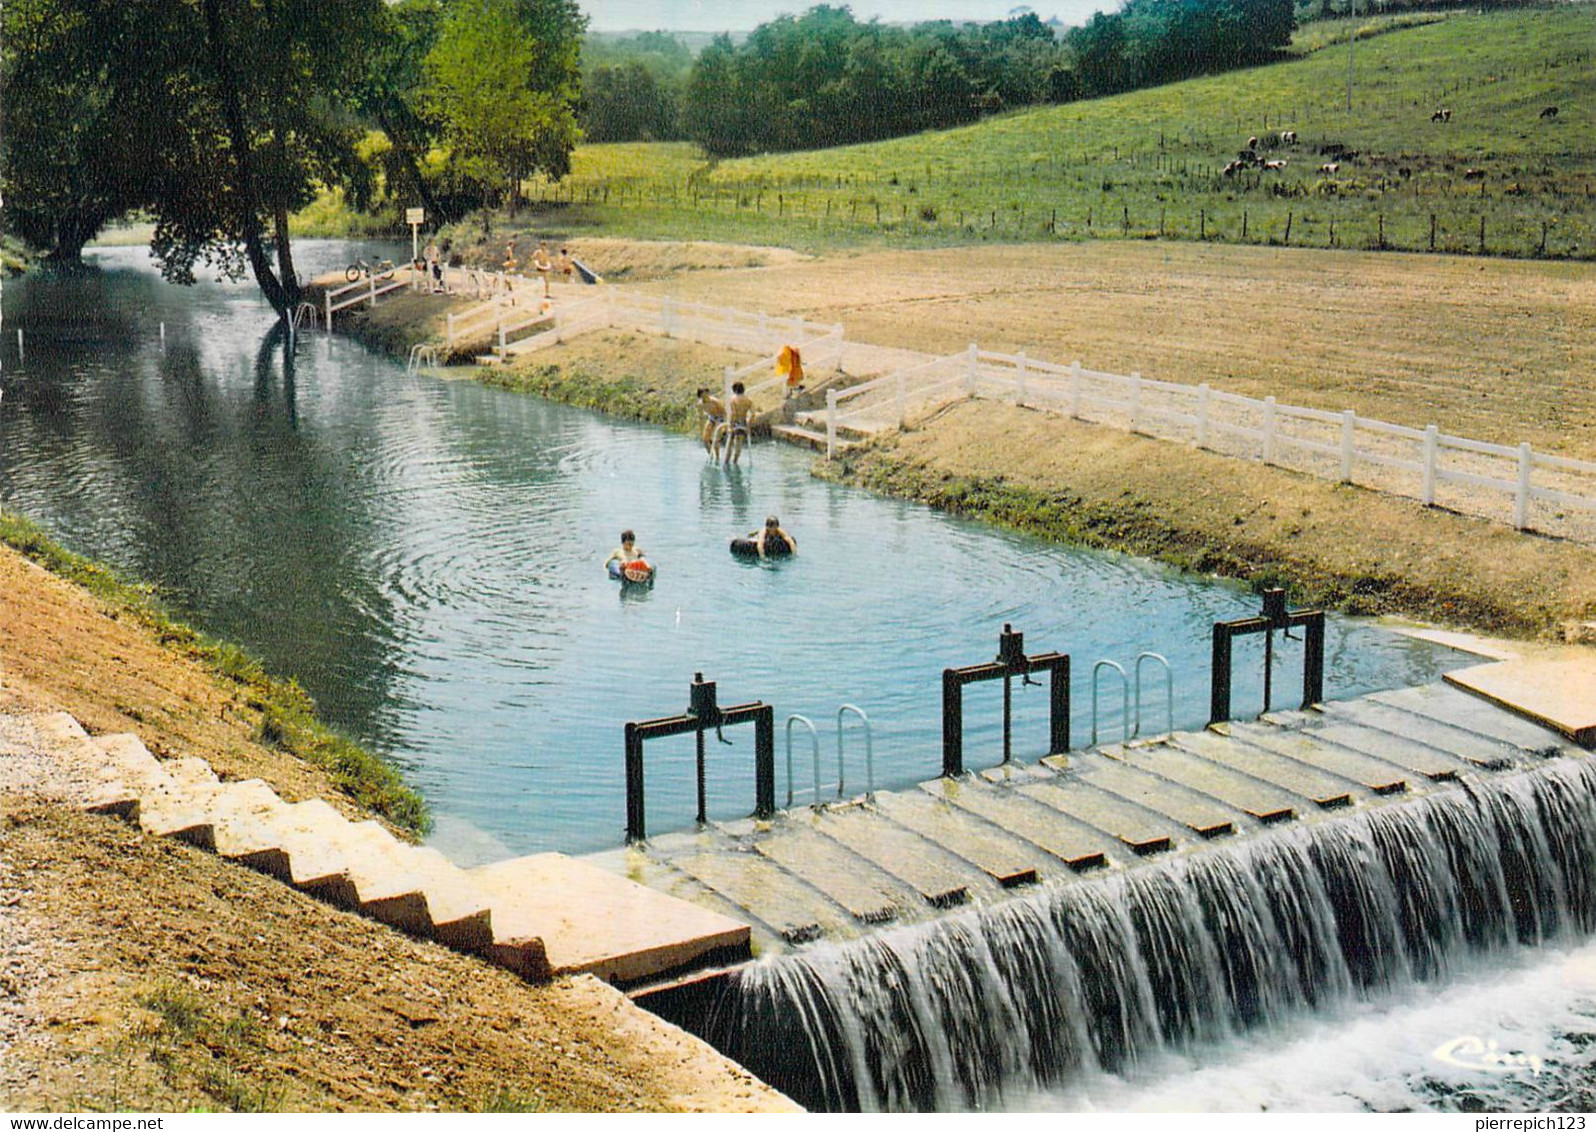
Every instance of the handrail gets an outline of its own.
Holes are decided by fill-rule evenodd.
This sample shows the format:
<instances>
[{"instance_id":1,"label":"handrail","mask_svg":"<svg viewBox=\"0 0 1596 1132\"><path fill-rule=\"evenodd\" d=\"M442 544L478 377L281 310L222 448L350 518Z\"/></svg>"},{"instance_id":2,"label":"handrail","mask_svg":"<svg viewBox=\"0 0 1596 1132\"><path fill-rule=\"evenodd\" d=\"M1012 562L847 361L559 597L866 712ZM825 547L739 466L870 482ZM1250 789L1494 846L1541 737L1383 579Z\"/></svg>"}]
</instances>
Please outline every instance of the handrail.
<instances>
[{"instance_id":1,"label":"handrail","mask_svg":"<svg viewBox=\"0 0 1596 1132\"><path fill-rule=\"evenodd\" d=\"M1145 651L1138 654L1134 667L1135 728L1132 734L1139 734L1141 730L1142 716L1142 665L1144 661L1153 660L1162 666L1165 676L1166 708L1166 726L1164 734L1173 734L1173 689L1172 670L1169 662L1163 655L1153 652Z\"/></svg>"},{"instance_id":2,"label":"handrail","mask_svg":"<svg viewBox=\"0 0 1596 1132\"><path fill-rule=\"evenodd\" d=\"M873 739L870 721L867 714L860 708L852 704L846 703L840 706L837 713L837 744L839 773L838 784L838 798L844 795L843 772L844 717L846 713L854 713L863 723L866 745L865 758L867 797L874 797L873 756Z\"/></svg>"},{"instance_id":3,"label":"handrail","mask_svg":"<svg viewBox=\"0 0 1596 1132\"><path fill-rule=\"evenodd\" d=\"M1111 660L1103 659L1094 664L1092 679L1092 724L1090 746L1096 746L1098 739L1098 714L1099 672L1105 667L1110 668L1117 672L1121 682L1122 692L1122 741L1129 740L1132 736L1130 714L1129 680L1123 667Z\"/></svg>"},{"instance_id":4,"label":"handrail","mask_svg":"<svg viewBox=\"0 0 1596 1132\"><path fill-rule=\"evenodd\" d=\"M407 362L407 376L414 376L419 370L423 363L433 366L437 365L436 347L428 343L419 343L412 346Z\"/></svg>"},{"instance_id":5,"label":"handrail","mask_svg":"<svg viewBox=\"0 0 1596 1132\"><path fill-rule=\"evenodd\" d=\"M794 723L802 723L811 735L814 777L813 797L815 805L820 803L820 754L818 732L811 720L800 714L795 713L787 717L785 730L786 740L787 796L785 805L791 808L794 798L792 752L792 727Z\"/></svg>"}]
</instances>

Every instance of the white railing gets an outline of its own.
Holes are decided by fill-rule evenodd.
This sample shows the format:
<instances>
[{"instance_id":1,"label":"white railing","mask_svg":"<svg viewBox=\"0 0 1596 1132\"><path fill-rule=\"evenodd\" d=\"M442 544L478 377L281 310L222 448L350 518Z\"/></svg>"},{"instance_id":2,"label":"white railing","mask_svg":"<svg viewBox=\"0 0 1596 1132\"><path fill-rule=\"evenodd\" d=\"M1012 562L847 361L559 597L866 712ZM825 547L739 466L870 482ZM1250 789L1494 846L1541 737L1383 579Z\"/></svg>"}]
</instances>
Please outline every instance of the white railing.
<instances>
[{"instance_id":1,"label":"white railing","mask_svg":"<svg viewBox=\"0 0 1596 1132\"><path fill-rule=\"evenodd\" d=\"M325 324L330 332L333 324L332 317L335 312L365 302L374 308L378 297L393 291L411 287L411 276L417 273L409 266L398 268L390 275L381 278L375 271L363 279L324 292L324 308Z\"/></svg>"},{"instance_id":2,"label":"white railing","mask_svg":"<svg viewBox=\"0 0 1596 1132\"><path fill-rule=\"evenodd\" d=\"M1351 410L1336 412L1283 404L1271 396L1261 400L1197 386L1087 370L1077 362L1067 367L1025 356L980 351L973 343L966 351L901 370L828 399L828 437L833 443L837 426L902 423L909 407L934 397L974 396L1001 399L1153 437L1187 442L1204 449L1415 498L1427 505L1440 505L1529 528L1540 503L1542 522L1564 521L1568 510L1596 515L1596 463L1535 452L1529 444L1507 447L1442 433L1435 424L1421 430L1360 416ZM861 400L846 411L840 406L854 396Z\"/></svg>"}]
</instances>

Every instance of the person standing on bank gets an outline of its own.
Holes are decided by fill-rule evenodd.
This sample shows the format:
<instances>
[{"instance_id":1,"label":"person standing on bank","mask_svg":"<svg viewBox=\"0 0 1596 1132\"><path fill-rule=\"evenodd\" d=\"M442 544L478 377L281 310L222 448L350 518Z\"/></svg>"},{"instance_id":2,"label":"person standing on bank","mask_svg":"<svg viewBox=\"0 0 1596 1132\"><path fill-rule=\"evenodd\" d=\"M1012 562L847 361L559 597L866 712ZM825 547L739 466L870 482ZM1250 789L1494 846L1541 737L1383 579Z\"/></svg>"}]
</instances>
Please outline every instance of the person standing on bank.
<instances>
[{"instance_id":1,"label":"person standing on bank","mask_svg":"<svg viewBox=\"0 0 1596 1132\"><path fill-rule=\"evenodd\" d=\"M542 280L544 297L548 298L550 294L550 279L554 265L545 242L540 241L532 257L532 265Z\"/></svg>"}]
</instances>

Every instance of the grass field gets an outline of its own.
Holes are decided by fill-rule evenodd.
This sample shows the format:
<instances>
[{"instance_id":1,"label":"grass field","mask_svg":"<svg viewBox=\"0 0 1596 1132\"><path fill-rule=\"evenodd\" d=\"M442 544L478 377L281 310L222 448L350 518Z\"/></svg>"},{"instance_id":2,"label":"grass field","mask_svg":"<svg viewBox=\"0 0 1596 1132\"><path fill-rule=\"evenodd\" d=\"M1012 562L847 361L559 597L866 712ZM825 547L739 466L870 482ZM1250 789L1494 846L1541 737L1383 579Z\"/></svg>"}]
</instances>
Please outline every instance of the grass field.
<instances>
[{"instance_id":1,"label":"grass field","mask_svg":"<svg viewBox=\"0 0 1596 1132\"><path fill-rule=\"evenodd\" d=\"M1202 239L1246 243L1584 258L1596 256L1596 6L1582 4L1527 11L1453 14L1426 24L1358 22L1351 113L1347 109L1347 22L1311 25L1301 36L1301 56L1292 61L1096 100L1001 115L972 126L860 146L712 162L688 144L589 146L576 151L573 174L557 185L537 185L534 194L566 207L561 224L638 236L781 244L814 250L884 242L914 246L1104 237ZM1251 136L1288 165L1281 172L1220 173ZM1358 151L1333 173L1320 172L1329 142ZM1280 130L1296 130L1298 145L1280 144ZM1429 120L1442 107L1452 110L1447 122Z\"/></svg>"}]
</instances>

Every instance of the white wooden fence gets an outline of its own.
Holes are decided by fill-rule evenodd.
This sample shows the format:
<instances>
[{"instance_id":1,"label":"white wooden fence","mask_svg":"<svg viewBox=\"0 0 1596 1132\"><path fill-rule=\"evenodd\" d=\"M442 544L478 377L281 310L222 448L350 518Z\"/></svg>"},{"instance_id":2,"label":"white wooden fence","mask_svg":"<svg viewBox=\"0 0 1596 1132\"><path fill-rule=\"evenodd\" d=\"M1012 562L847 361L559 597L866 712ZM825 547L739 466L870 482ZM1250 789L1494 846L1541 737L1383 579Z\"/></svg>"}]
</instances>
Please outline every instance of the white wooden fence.
<instances>
[{"instance_id":1,"label":"white wooden fence","mask_svg":"<svg viewBox=\"0 0 1596 1132\"><path fill-rule=\"evenodd\" d=\"M1416 498L1422 502L1509 522L1520 529L1585 528L1596 513L1596 464L1534 451L1530 445L1505 446L1444 434L1434 425L1419 430L1357 415L1281 404L1273 396L1259 400L1198 386L1088 370L1077 362L1068 367L1030 357L981 351L974 343L965 351L912 366L827 397L828 454L835 449L838 427L870 431L903 424L916 406L968 396L990 397L1214 451Z\"/></svg>"}]
</instances>

